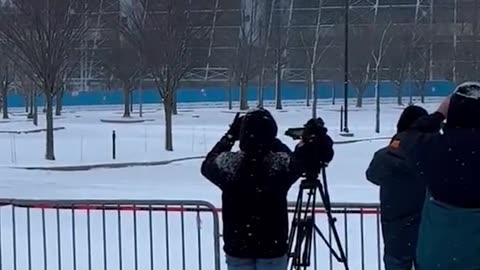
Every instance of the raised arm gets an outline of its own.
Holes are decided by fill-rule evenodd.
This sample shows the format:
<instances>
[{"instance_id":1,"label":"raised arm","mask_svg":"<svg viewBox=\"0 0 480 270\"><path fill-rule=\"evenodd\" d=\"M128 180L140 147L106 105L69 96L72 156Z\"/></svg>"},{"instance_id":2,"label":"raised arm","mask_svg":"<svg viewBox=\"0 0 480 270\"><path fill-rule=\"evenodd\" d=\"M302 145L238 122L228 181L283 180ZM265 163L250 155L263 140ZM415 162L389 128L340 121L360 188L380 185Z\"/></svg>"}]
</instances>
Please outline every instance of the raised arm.
<instances>
[{"instance_id":1,"label":"raised arm","mask_svg":"<svg viewBox=\"0 0 480 270\"><path fill-rule=\"evenodd\" d=\"M241 123L242 119L238 112L228 131L213 148L207 155L201 166L201 171L202 175L210 181L221 189L224 187L225 181L228 181L229 173L227 170L228 168L228 163L232 161L231 157L236 154L231 152L233 146L239 137Z\"/></svg>"}]
</instances>

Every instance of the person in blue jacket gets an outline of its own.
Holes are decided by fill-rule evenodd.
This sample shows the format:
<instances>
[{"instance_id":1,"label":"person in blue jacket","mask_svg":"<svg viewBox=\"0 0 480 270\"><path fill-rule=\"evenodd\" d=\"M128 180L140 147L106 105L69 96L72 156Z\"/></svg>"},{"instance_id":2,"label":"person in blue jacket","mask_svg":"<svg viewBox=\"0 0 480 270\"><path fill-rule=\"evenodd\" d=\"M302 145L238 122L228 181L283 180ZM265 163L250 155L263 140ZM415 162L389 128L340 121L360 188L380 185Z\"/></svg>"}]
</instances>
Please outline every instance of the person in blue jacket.
<instances>
[{"instance_id":1,"label":"person in blue jacket","mask_svg":"<svg viewBox=\"0 0 480 270\"><path fill-rule=\"evenodd\" d=\"M399 142L396 134L391 141L389 146L383 148L376 152L366 172L366 176L368 180L376 185L380 186L380 196L382 231L384 242L384 262L386 270L411 270L414 264L417 240L421 217L422 208L425 200L426 186L411 168L407 160L405 149ZM416 106L409 106L403 111L397 125L397 134L412 132L412 128L415 122L422 117L427 116L428 112L423 108Z\"/></svg>"}]
</instances>

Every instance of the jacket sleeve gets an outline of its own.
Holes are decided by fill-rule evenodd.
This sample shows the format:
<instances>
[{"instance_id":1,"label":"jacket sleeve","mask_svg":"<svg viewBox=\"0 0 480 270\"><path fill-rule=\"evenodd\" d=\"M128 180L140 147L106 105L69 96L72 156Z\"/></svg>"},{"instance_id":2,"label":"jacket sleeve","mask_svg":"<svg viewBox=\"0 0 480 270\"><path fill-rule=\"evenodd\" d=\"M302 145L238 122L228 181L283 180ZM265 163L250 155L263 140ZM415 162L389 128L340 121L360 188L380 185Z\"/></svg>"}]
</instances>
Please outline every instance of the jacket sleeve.
<instances>
[{"instance_id":1,"label":"jacket sleeve","mask_svg":"<svg viewBox=\"0 0 480 270\"><path fill-rule=\"evenodd\" d=\"M423 133L434 133L439 132L442 126L443 121L445 120L445 116L441 113L440 112L436 112L434 113L429 115L421 118L416 121L413 126L413 129Z\"/></svg>"},{"instance_id":2,"label":"jacket sleeve","mask_svg":"<svg viewBox=\"0 0 480 270\"><path fill-rule=\"evenodd\" d=\"M221 189L223 189L226 181L228 181L226 172L224 170L219 164L219 159L226 159L229 154L234 154L230 152L235 142L231 140L225 135L213 148L207 155L201 166L201 174L205 177L210 181Z\"/></svg>"},{"instance_id":3,"label":"jacket sleeve","mask_svg":"<svg viewBox=\"0 0 480 270\"><path fill-rule=\"evenodd\" d=\"M387 147L382 149L381 149L375 153L373 159L372 159L368 168L366 171L366 176L367 180L374 184L379 186L383 184L383 180L387 177L384 176L388 175L389 171L390 170L386 167L386 163L385 160L388 149Z\"/></svg>"}]
</instances>

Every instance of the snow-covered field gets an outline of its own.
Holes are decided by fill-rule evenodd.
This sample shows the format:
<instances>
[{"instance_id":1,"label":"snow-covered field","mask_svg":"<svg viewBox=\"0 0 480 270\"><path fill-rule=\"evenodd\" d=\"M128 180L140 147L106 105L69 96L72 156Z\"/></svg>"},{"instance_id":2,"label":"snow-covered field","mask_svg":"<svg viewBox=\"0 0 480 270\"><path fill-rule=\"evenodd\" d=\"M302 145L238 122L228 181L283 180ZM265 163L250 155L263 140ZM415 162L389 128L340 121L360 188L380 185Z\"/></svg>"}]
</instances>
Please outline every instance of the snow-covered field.
<instances>
[{"instance_id":1,"label":"snow-covered field","mask_svg":"<svg viewBox=\"0 0 480 270\"><path fill-rule=\"evenodd\" d=\"M154 106L147 106L144 117L148 122L137 124L108 124L100 121L121 118L121 111L112 108L108 110L81 108L66 108L64 114L55 121L55 126L66 128L55 132L55 145L56 161L48 162L43 160L45 142L44 133L20 134L7 134L2 131L23 131L39 128L32 125L20 111L13 112L10 121L0 121L0 197L20 199L141 199L206 200L220 207L220 192L199 174L201 159L173 163L168 165L147 167L131 167L119 169L100 169L70 172L25 170L20 167L34 166L87 165L118 162L159 161L204 155L224 133L234 116L234 112L219 108L203 109L181 109L179 115L174 117L174 152L164 152L164 126L163 113ZM364 172L374 152L387 144L389 140L374 140L335 146L336 157L328 169L328 179L332 202L378 202L378 189L366 181ZM349 119L349 127L357 139L391 136L395 131L395 125L402 108L394 105L383 105L381 116L382 125L380 134L374 133L375 111L371 104L361 109L351 108ZM287 128L301 126L310 118L310 109L297 106L290 106L281 111L272 111L279 125L281 133L279 137L293 148L296 142L282 135ZM317 112L325 121L330 134L335 141L351 140L339 135L340 116L339 105L322 105ZM7 248L13 240L8 231L12 229L10 220L0 222L4 236L0 241ZM360 264L350 269L361 269L359 239L350 246L350 258ZM360 217L348 221L350 234L358 236ZM365 219L365 231L376 234L375 216ZM117 134L117 159L112 161L112 130ZM376 237L365 240L370 253L376 254ZM377 269L377 257L367 260L367 269ZM55 217L51 217L46 230L55 230ZM77 269L89 269L83 256ZM293 201L298 189L295 185L288 196ZM61 222L64 231L70 229L71 225ZM150 263L143 264L139 269L150 269ZM18 218L23 223L26 215L23 211ZM425 106L430 110L436 107L435 102ZM43 269L42 263L36 263L34 269ZM9 209L3 209L0 213L9 216ZM3 269L12 269L13 265L7 263ZM102 243L99 234L94 244ZM103 269L99 263L91 269ZM70 263L61 269L72 269ZM2 257L14 256L9 251ZM182 269L181 263L171 268ZM136 269L131 264L123 269ZM94 260L102 260L96 252ZM202 255L209 259L209 250ZM44 126L43 114L39 126ZM53 264L47 269L59 269ZM0 254L7 252L4 247ZM37 219L35 225L42 224ZM142 238L147 236L142 230ZM201 228L210 228L207 224ZM86 233L85 226L81 234ZM158 265L156 269L165 269ZM339 218L339 225L344 222ZM71 257L64 257L68 262ZM18 269L25 269L22 264ZM130 241L126 246L132 246ZM193 228L188 232L195 232Z\"/></svg>"}]
</instances>

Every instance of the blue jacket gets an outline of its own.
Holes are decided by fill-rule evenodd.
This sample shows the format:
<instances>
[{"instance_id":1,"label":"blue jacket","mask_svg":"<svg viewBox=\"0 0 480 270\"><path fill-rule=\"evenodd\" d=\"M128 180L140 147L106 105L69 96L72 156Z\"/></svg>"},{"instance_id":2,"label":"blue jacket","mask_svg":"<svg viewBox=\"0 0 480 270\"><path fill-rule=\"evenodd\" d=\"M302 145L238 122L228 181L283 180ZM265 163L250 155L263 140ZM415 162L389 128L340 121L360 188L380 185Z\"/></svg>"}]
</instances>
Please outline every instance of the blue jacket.
<instances>
[{"instance_id":1,"label":"blue jacket","mask_svg":"<svg viewBox=\"0 0 480 270\"><path fill-rule=\"evenodd\" d=\"M385 248L385 253L391 256L413 258L415 255L418 233L421 217L421 213L425 199L426 189L425 183L421 181L413 171L410 164L407 159L406 154L408 150L408 145L404 145L400 138L405 134L401 133L394 137L390 145L376 152L366 172L366 176L369 181L380 186L380 194L382 229Z\"/></svg>"},{"instance_id":2,"label":"blue jacket","mask_svg":"<svg viewBox=\"0 0 480 270\"><path fill-rule=\"evenodd\" d=\"M480 269L480 209L468 209L455 207L442 203L430 198L425 204L422 219L417 247L417 263L416 270L476 270Z\"/></svg>"}]
</instances>

